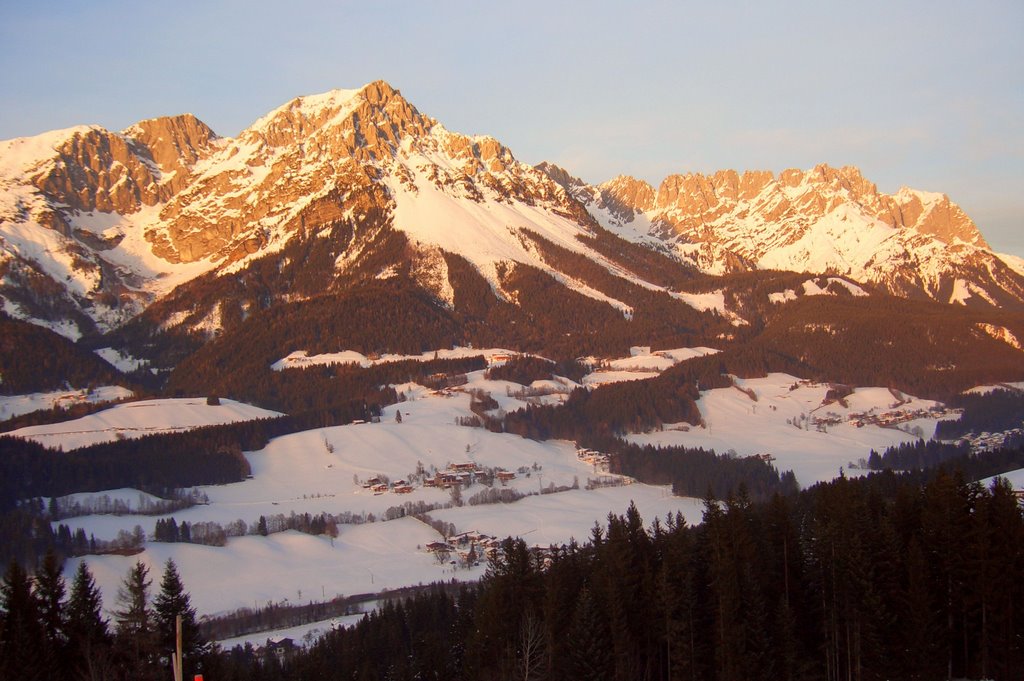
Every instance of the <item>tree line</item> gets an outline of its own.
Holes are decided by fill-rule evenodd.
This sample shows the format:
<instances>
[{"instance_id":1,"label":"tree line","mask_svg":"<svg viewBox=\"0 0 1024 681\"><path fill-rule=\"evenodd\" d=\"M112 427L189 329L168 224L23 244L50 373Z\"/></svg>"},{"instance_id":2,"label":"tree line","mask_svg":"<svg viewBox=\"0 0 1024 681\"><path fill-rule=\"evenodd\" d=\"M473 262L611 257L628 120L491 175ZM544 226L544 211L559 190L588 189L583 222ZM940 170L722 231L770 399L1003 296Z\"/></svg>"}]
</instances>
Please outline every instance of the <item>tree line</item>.
<instances>
[{"instance_id":1,"label":"tree line","mask_svg":"<svg viewBox=\"0 0 1024 681\"><path fill-rule=\"evenodd\" d=\"M91 351L46 328L12 318L0 310L0 395L15 395L66 389L68 385L80 388L92 386L125 384L125 380L119 371Z\"/></svg>"},{"instance_id":2,"label":"tree line","mask_svg":"<svg viewBox=\"0 0 1024 681\"><path fill-rule=\"evenodd\" d=\"M646 524L634 506L593 529L589 541L539 553L520 539L505 539L479 586L436 590L389 603L351 628L329 633L307 651L299 650L282 661L242 649L206 652L201 639L186 637L187 659L215 679L510 679L695 679L708 681L976 678L1013 681L1024 664L1024 582L1024 514L1005 480L986 488L943 468L927 474L886 471L855 479L842 478L756 504L742 488L722 501L706 498L702 524L690 527L678 514ZM99 595L83 562L66 600L57 560L51 554L32 578L12 563L0 588L0 666L5 678L151 678L167 665L169 612L194 617L173 563L166 567L159 597L150 602L147 569L137 562L121 585L113 633L99 611Z\"/></svg>"},{"instance_id":3,"label":"tree line","mask_svg":"<svg viewBox=\"0 0 1024 681\"><path fill-rule=\"evenodd\" d=\"M933 469L945 466L962 471L970 480L979 480L1013 471L1024 467L1024 443L1009 444L989 451L973 452L966 444L919 440L912 443L904 443L888 448L880 455L873 449L868 460L868 465L871 470L896 470L905 471Z\"/></svg>"},{"instance_id":4,"label":"tree line","mask_svg":"<svg viewBox=\"0 0 1024 681\"><path fill-rule=\"evenodd\" d=\"M937 424L935 438L940 439L954 439L972 433L976 434L984 432L999 432L1024 427L1024 392L998 389L983 394L967 393L955 396L947 406L964 409L959 419L941 421Z\"/></svg>"},{"instance_id":5,"label":"tree line","mask_svg":"<svg viewBox=\"0 0 1024 681\"><path fill-rule=\"evenodd\" d=\"M280 668L238 651L222 659L218 679L511 679L595 679L613 681L686 679L703 681L981 678L1014 681L1024 666L1024 585L1018 577L1024 569L1024 516L1009 486L1001 481L986 489L944 469L925 478L888 472L819 484L794 496L775 495L765 503L752 503L742 490L722 502L706 499L702 524L689 527L678 515L646 525L634 506L595 529L586 544L570 544L542 557L520 540L506 539L478 587L465 587L455 594L440 589L382 607L353 627L329 633L307 651L299 651Z\"/></svg>"},{"instance_id":6,"label":"tree line","mask_svg":"<svg viewBox=\"0 0 1024 681\"><path fill-rule=\"evenodd\" d=\"M701 498L709 495L716 499L724 499L741 485L745 487L750 497L756 500L766 499L777 493L788 494L797 491L799 487L792 470L781 473L769 463L754 457L733 457L697 448L644 446L619 442L611 447L610 466L611 472L627 475L647 484L670 484L674 495Z\"/></svg>"},{"instance_id":7,"label":"tree line","mask_svg":"<svg viewBox=\"0 0 1024 681\"><path fill-rule=\"evenodd\" d=\"M213 651L200 632L195 612L173 560L166 563L157 595L151 595L149 569L138 561L126 575L119 590L112 623L103 615L101 594L86 563L79 563L69 593L56 555L47 555L37 573L32 577L15 562L11 563L0 586L0 677L6 679L45 680L102 679L132 681L165 678L170 674L170 658L176 647L176 619L181 616L183 667L186 678L201 671Z\"/></svg>"}]
</instances>

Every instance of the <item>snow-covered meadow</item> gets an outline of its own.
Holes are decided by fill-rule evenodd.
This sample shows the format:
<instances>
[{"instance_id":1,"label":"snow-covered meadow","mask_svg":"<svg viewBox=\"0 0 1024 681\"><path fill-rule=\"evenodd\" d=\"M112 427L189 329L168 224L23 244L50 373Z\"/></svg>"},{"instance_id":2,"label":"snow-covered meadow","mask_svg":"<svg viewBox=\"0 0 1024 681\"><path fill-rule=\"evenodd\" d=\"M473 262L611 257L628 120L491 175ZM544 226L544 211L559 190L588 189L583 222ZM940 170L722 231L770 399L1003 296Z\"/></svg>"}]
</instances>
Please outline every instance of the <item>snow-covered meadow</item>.
<instances>
[{"instance_id":1,"label":"snow-covered meadow","mask_svg":"<svg viewBox=\"0 0 1024 681\"><path fill-rule=\"evenodd\" d=\"M528 496L514 503L456 507L432 512L431 517L454 524L458 531L476 531L499 537L519 534L533 546L587 539L595 522L603 523L609 512L623 513L632 500L647 520L681 512L691 523L700 521L699 502L672 496L667 488L637 484L586 491L587 480L601 475L578 458L574 444L565 441L541 442L455 425L455 418L469 415L469 394L435 395L415 385L400 386L408 400L386 408L380 423L366 423L304 431L272 440L265 449L247 454L254 476L240 483L200 488L211 502L171 514L179 522L215 521L224 525L240 519L253 528L260 516L348 512L377 518L375 522L340 525L338 538L289 532L231 538L225 547L149 542L138 556L90 556L86 558L107 598L107 607L128 567L139 558L158 571L168 558L174 557L200 613L214 613L269 602L306 600L394 588L439 580L479 578L485 566L455 570L426 551L425 544L442 539L432 527L411 517L381 521L388 508L419 502L441 506L451 503L450 491L417 485L410 494L376 493L362 485L372 477L385 476L392 481L413 476L418 469L431 472L455 463L473 462L481 468L503 469L517 474L506 486ZM131 515L91 515L63 520L73 531L80 527L98 539L110 539L138 524L150 535L158 517ZM488 388L504 394L505 382L490 382L474 374L469 386ZM487 488L478 482L460 491L464 500ZM576 490L540 495L552 485ZM68 561L67 572L76 569L78 561Z\"/></svg>"},{"instance_id":2,"label":"snow-covered meadow","mask_svg":"<svg viewBox=\"0 0 1024 681\"><path fill-rule=\"evenodd\" d=\"M455 531L521 537L529 544L542 546L587 540L595 523L603 525L609 513L621 514L633 502L647 522L679 513L690 523L701 522L701 501L673 496L668 488L621 479L621 486L588 488L588 481L612 478L580 458L572 441L540 442L456 424L471 415L469 390L488 392L506 412L526 405L526 399L560 400L579 385L565 378L534 383L534 391L552 393L527 399L517 383L489 380L478 370L458 390L432 391L415 384L396 385L404 400L385 409L379 421L311 430L276 438L260 451L247 452L253 477L239 483L197 488L210 502L162 516L90 515L61 521L105 541L139 526L151 537L157 519L173 517L178 522L245 525L249 534L228 538L226 546L148 542L138 555L86 556L110 609L125 573L136 560L143 560L157 576L166 560L173 557L201 615L275 603L296 603L391 589L440 580L477 580L486 567L457 567L425 550L427 544L443 538L430 524L395 511L410 503L430 506L429 519L454 526ZM737 380L735 387L706 391L698 403L705 425L670 424L660 431L630 436L632 442L709 448L742 456L770 454L779 470L792 469L803 486L837 476L842 468L888 446L933 434L939 405L881 388L858 388L841 401L826 402L828 387L779 373L759 379ZM275 415L271 412L228 400L210 407L204 399L129 402L75 421L17 431L19 435L69 449L94 442ZM503 485L525 497L510 503L471 505L465 502L488 487L476 480L460 490L463 506L454 505L451 491L425 485L424 480L454 464L516 474ZM635 347L629 357L605 360L584 385L648 378L679 362L714 352L710 347L653 352ZM288 531L261 536L253 532L259 518L294 514L346 516L360 522L339 524L337 537ZM371 478L410 481L411 490L403 494L366 487ZM94 498L104 494L131 504L141 499L136 489L77 495ZM312 361L362 361L347 351ZM481 351L495 364L506 351ZM282 362L279 371L307 363ZM80 558L65 565L70 577Z\"/></svg>"},{"instance_id":3,"label":"snow-covered meadow","mask_svg":"<svg viewBox=\"0 0 1024 681\"><path fill-rule=\"evenodd\" d=\"M280 416L278 413L227 399L220 400L220 405L208 405L206 398L178 398L149 400L125 403L71 421L21 428L8 434L32 440L49 447L62 447L65 451L124 438L134 438L161 433L178 432L199 427Z\"/></svg>"},{"instance_id":4,"label":"snow-covered meadow","mask_svg":"<svg viewBox=\"0 0 1024 681\"><path fill-rule=\"evenodd\" d=\"M103 386L88 390L83 389L55 391L43 393L35 393L24 395L0 396L0 421L36 411L52 409L56 407L65 408L84 403L99 404L121 400L130 398L133 394L129 389L119 386Z\"/></svg>"},{"instance_id":5,"label":"snow-covered meadow","mask_svg":"<svg viewBox=\"0 0 1024 681\"><path fill-rule=\"evenodd\" d=\"M737 386L706 391L697 403L705 423L696 427L685 424L666 425L661 431L628 436L632 442L665 446L700 447L722 453L733 452L738 456L771 455L778 470L793 470L799 483L804 486L836 478L842 469L848 473L857 473L848 465L867 458L872 449L881 452L891 446L934 436L936 423L943 418L930 410L942 408L938 403L892 392L884 388L857 388L841 401L825 401L830 385L804 381L788 374L771 374L763 378L734 380Z\"/></svg>"}]
</instances>

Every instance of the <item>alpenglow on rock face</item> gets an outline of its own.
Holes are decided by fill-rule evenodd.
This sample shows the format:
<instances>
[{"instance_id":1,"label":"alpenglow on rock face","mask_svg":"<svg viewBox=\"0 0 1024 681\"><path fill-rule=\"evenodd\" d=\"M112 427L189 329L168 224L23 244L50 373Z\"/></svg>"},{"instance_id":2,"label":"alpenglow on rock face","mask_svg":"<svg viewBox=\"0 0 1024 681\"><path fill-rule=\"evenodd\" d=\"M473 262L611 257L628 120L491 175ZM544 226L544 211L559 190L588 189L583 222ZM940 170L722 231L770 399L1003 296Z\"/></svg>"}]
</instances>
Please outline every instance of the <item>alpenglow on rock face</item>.
<instances>
[{"instance_id":1,"label":"alpenglow on rock face","mask_svg":"<svg viewBox=\"0 0 1024 681\"><path fill-rule=\"evenodd\" d=\"M644 181L623 175L597 186L588 185L549 163L540 167L582 202L603 226L625 237L670 248L678 258L712 274L754 268L840 274L880 285L894 294L915 297L922 295L945 302L965 302L971 297L994 305L1013 304L1023 296L1019 271L992 252L972 220L945 195L903 188L893 195L883 194L854 167L834 168L823 164L807 171L791 169L776 175L769 171L719 171L712 175L692 174L667 176L656 190Z\"/></svg>"},{"instance_id":2,"label":"alpenglow on rock face","mask_svg":"<svg viewBox=\"0 0 1024 681\"><path fill-rule=\"evenodd\" d=\"M970 218L945 195L920 192L905 188L894 195L883 194L854 167L833 168L820 165L809 171L787 170L776 177L769 171L720 171L710 176L695 174L668 176L656 192L645 182L622 176L598 187L604 195L638 213L655 213L678 234L692 237L707 234L721 241L729 241L731 236L746 237L748 243L733 239L738 245L743 244L744 257L760 257L775 244L757 235L753 227L758 223L783 227L789 241L798 237L820 219L844 206L857 206L865 215L896 229L912 229L951 244L957 240L987 249L987 244ZM729 222L748 225L745 235L740 229L729 229Z\"/></svg>"},{"instance_id":3,"label":"alpenglow on rock face","mask_svg":"<svg viewBox=\"0 0 1024 681\"><path fill-rule=\"evenodd\" d=\"M442 252L459 253L503 296L502 279L516 263L536 267L590 297L627 309L549 262L536 240L586 256L617 277L624 273L585 242L602 229L673 255L685 267L711 273L766 268L837 274L879 284L899 295L924 296L945 302L1019 305L1024 296L1022 275L992 253L972 221L947 196L903 189L893 196L882 194L854 168L817 167L809 171L760 172L672 175L656 188L625 175L599 186L587 185L556 165L528 166L494 138L455 134L419 111L389 84L378 81L363 87L297 98L264 116L234 138L221 138L191 114L142 121L119 133L88 125L0 143L0 296L7 314L52 326L71 337L117 327L181 284L208 273L232 276L260 258L280 252L296 237L335 240L331 264L338 273L364 264L372 242L389 230L404 233L420 284L446 306L454 303ZM380 264L366 276L388 277L389 265Z\"/></svg>"}]
</instances>

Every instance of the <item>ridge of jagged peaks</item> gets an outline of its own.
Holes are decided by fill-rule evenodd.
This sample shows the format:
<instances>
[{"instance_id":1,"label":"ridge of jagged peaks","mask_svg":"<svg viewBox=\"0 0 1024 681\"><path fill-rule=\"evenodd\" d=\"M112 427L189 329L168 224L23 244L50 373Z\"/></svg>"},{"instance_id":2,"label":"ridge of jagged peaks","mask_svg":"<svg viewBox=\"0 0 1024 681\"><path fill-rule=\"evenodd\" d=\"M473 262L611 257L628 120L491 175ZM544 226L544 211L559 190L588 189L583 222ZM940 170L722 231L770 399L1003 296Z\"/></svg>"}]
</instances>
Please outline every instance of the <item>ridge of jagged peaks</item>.
<instances>
[{"instance_id":1,"label":"ridge of jagged peaks","mask_svg":"<svg viewBox=\"0 0 1024 681\"><path fill-rule=\"evenodd\" d=\"M112 132L98 125L82 125L0 142L0 179L12 185L28 185L52 201L52 205L35 202L34 208L41 223L66 232L68 228L64 217L54 212L53 207L61 206L81 212L102 211L127 215L166 200L186 184L190 167L209 153L217 137L207 125L190 113L141 121L120 132Z\"/></svg>"},{"instance_id":2,"label":"ridge of jagged peaks","mask_svg":"<svg viewBox=\"0 0 1024 681\"><path fill-rule=\"evenodd\" d=\"M572 173L563 167L548 161L542 161L534 166L535 168L546 175L553 181L567 191L572 192L577 189L588 186L583 180L571 174Z\"/></svg>"},{"instance_id":3,"label":"ridge of jagged peaks","mask_svg":"<svg viewBox=\"0 0 1024 681\"><path fill-rule=\"evenodd\" d=\"M433 119L421 113L385 81L376 81L356 90L338 90L296 98L261 118L235 138L220 140L214 153L195 167L190 183L161 210L161 227L147 234L157 255L171 262L192 262L229 251L228 260L232 263L282 242L298 225L327 224L355 208L342 198L362 194L368 203L355 212L364 214L370 203L383 207L386 178L391 178L415 193L415 177L476 201L488 190L528 201L554 194L555 185L537 172L536 177L493 137L453 134ZM542 180L551 187L537 187ZM590 219L581 208L582 219Z\"/></svg>"},{"instance_id":4,"label":"ridge of jagged peaks","mask_svg":"<svg viewBox=\"0 0 1024 681\"><path fill-rule=\"evenodd\" d=\"M706 232L708 224L732 215L758 215L768 222L779 222L809 216L821 216L846 203L857 204L867 215L895 228L911 228L949 244L958 240L986 249L990 248L973 221L945 194L921 191L904 187L892 195L883 193L854 166L833 167L827 164L820 164L808 170L788 169L777 174L765 170L745 171L721 170L709 175L700 173L673 174L666 177L655 190L645 182L629 176L620 176L597 186L608 209L620 216L625 209L639 213L649 213L671 224L680 232Z\"/></svg>"}]
</instances>

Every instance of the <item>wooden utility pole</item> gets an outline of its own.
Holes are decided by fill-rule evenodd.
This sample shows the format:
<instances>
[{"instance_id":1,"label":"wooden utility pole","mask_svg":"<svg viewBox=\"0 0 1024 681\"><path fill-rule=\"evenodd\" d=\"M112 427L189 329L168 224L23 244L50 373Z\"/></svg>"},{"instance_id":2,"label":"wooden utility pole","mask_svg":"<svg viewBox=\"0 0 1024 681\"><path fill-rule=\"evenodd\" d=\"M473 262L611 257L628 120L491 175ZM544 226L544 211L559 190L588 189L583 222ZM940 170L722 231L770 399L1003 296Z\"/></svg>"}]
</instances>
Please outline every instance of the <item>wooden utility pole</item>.
<instances>
[{"instance_id":1,"label":"wooden utility pole","mask_svg":"<svg viewBox=\"0 0 1024 681\"><path fill-rule=\"evenodd\" d=\"M175 620L176 632L176 650L172 656L173 681L182 681L183 676L182 663L182 619L181 615L177 615Z\"/></svg>"}]
</instances>

